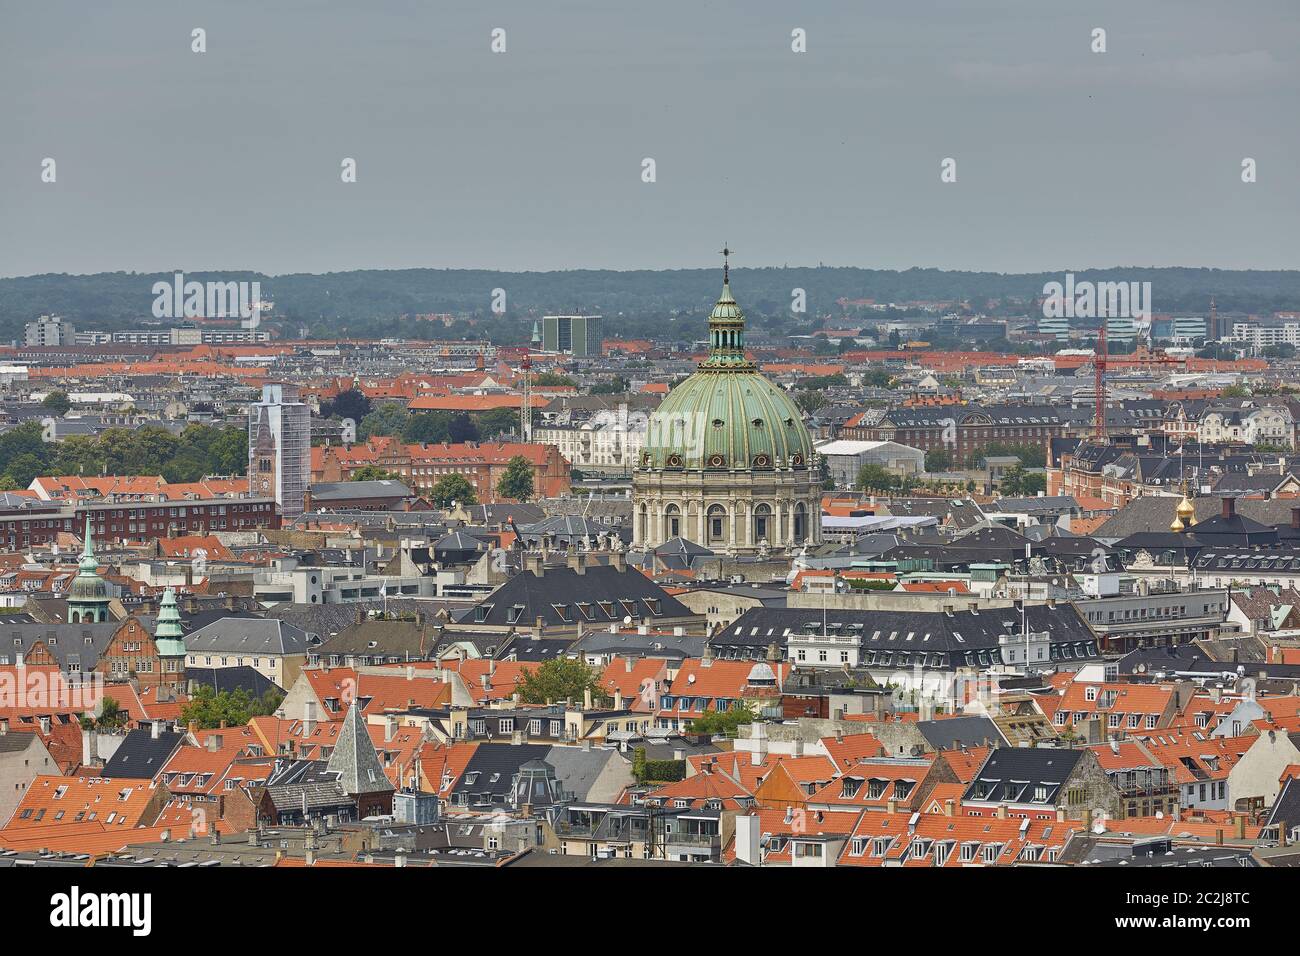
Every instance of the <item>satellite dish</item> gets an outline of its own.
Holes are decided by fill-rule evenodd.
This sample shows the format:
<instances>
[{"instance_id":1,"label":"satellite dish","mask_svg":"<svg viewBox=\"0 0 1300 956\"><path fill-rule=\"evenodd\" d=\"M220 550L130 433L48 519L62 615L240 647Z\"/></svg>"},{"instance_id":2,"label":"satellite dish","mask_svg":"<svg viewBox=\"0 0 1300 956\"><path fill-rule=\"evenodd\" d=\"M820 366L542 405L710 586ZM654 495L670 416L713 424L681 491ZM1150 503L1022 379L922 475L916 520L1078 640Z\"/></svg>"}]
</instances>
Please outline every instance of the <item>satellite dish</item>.
<instances>
[{"instance_id":1,"label":"satellite dish","mask_svg":"<svg viewBox=\"0 0 1300 956\"><path fill-rule=\"evenodd\" d=\"M693 673L688 675L688 684L692 684L695 683L697 675Z\"/></svg>"},{"instance_id":2,"label":"satellite dish","mask_svg":"<svg viewBox=\"0 0 1300 956\"><path fill-rule=\"evenodd\" d=\"M625 616L623 620L623 625L628 625L632 624L632 616Z\"/></svg>"}]
</instances>

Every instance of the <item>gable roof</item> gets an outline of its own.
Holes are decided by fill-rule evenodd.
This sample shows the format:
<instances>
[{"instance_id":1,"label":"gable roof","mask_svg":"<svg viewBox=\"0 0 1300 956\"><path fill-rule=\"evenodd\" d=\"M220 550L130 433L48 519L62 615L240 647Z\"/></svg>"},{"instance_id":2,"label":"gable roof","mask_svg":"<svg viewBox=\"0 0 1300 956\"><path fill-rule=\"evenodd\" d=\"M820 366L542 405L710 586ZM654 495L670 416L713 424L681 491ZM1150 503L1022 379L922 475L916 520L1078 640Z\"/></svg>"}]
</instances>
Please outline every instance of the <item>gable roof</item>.
<instances>
[{"instance_id":1,"label":"gable roof","mask_svg":"<svg viewBox=\"0 0 1300 956\"><path fill-rule=\"evenodd\" d=\"M173 731L159 731L156 736L152 727L147 729L139 729L130 731L101 771L101 777L109 778L151 779L160 772L184 740L184 734Z\"/></svg>"}]
</instances>

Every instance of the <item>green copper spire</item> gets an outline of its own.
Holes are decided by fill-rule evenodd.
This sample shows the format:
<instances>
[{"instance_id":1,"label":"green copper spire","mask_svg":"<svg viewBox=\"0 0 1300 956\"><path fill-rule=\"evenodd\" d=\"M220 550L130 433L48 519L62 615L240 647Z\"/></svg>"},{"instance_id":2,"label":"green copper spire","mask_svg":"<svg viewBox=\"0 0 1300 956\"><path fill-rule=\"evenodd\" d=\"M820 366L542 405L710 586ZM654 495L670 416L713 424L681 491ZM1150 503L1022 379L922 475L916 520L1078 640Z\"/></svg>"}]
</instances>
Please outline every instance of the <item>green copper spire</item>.
<instances>
[{"instance_id":1,"label":"green copper spire","mask_svg":"<svg viewBox=\"0 0 1300 956\"><path fill-rule=\"evenodd\" d=\"M86 521L86 526L82 553L79 568L82 573L88 572L93 573L97 572L98 562L94 554L92 536L91 519L88 514Z\"/></svg>"},{"instance_id":2,"label":"green copper spire","mask_svg":"<svg viewBox=\"0 0 1300 956\"><path fill-rule=\"evenodd\" d=\"M88 515L81 559L79 563L79 570L70 585L67 599L68 611L68 623L94 623L107 621L110 598L105 580L98 573L99 563L94 553L90 519Z\"/></svg>"},{"instance_id":3,"label":"green copper spire","mask_svg":"<svg viewBox=\"0 0 1300 956\"><path fill-rule=\"evenodd\" d=\"M709 317L710 356L698 367L705 370L752 370L756 367L746 358L744 341L745 321L743 313L732 294L729 285L729 257L731 250L725 246L721 252L724 256L724 282L722 291Z\"/></svg>"},{"instance_id":4,"label":"green copper spire","mask_svg":"<svg viewBox=\"0 0 1300 956\"><path fill-rule=\"evenodd\" d=\"M181 620L173 588L167 587L160 603L155 626L154 637L159 655L166 657L180 657L185 655L185 647Z\"/></svg>"},{"instance_id":5,"label":"green copper spire","mask_svg":"<svg viewBox=\"0 0 1300 956\"><path fill-rule=\"evenodd\" d=\"M154 638L180 639L183 635L181 621L173 589L169 586L165 591L160 604Z\"/></svg>"}]
</instances>

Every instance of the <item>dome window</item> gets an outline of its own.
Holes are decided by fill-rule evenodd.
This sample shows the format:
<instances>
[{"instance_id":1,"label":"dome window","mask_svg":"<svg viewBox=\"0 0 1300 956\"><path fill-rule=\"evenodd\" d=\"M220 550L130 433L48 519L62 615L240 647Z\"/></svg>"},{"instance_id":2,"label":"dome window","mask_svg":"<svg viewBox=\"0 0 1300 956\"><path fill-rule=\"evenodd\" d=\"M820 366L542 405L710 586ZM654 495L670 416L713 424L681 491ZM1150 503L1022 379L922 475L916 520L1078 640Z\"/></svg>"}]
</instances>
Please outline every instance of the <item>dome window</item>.
<instances>
[{"instance_id":1,"label":"dome window","mask_svg":"<svg viewBox=\"0 0 1300 956\"><path fill-rule=\"evenodd\" d=\"M673 454L668 457L667 462L668 466L671 467L677 468L682 466L682 460L681 456L677 454Z\"/></svg>"},{"instance_id":2,"label":"dome window","mask_svg":"<svg viewBox=\"0 0 1300 956\"><path fill-rule=\"evenodd\" d=\"M785 419L785 423L787 427L793 427L795 423L793 419L789 417Z\"/></svg>"},{"instance_id":3,"label":"dome window","mask_svg":"<svg viewBox=\"0 0 1300 956\"><path fill-rule=\"evenodd\" d=\"M765 468L770 466L770 460L768 456L764 454L761 454L754 457L753 462L754 467Z\"/></svg>"},{"instance_id":4,"label":"dome window","mask_svg":"<svg viewBox=\"0 0 1300 956\"><path fill-rule=\"evenodd\" d=\"M726 462L725 457L719 454L715 454L710 457L708 461L710 467L719 468L725 466Z\"/></svg>"},{"instance_id":5,"label":"dome window","mask_svg":"<svg viewBox=\"0 0 1300 956\"><path fill-rule=\"evenodd\" d=\"M764 427L764 422L761 418L757 418L752 421L752 425L756 428L760 428Z\"/></svg>"},{"instance_id":6,"label":"dome window","mask_svg":"<svg viewBox=\"0 0 1300 956\"><path fill-rule=\"evenodd\" d=\"M724 421L719 418L715 418L711 423L714 428L722 428L724 425Z\"/></svg>"},{"instance_id":7,"label":"dome window","mask_svg":"<svg viewBox=\"0 0 1300 956\"><path fill-rule=\"evenodd\" d=\"M796 454L791 457L791 464L796 467L803 465L803 458L801 454Z\"/></svg>"}]
</instances>

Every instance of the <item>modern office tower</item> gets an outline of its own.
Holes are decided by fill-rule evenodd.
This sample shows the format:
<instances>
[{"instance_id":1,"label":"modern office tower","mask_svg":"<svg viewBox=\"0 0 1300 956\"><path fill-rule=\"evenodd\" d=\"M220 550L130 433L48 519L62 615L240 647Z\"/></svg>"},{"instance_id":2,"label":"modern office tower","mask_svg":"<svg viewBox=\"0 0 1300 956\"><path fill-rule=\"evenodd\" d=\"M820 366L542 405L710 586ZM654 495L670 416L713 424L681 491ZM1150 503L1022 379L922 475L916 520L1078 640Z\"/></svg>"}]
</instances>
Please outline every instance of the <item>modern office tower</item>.
<instances>
[{"instance_id":1,"label":"modern office tower","mask_svg":"<svg viewBox=\"0 0 1300 956\"><path fill-rule=\"evenodd\" d=\"M600 316L562 315L543 316L542 341L542 349L546 352L571 354L577 357L593 357L601 354Z\"/></svg>"},{"instance_id":2,"label":"modern office tower","mask_svg":"<svg viewBox=\"0 0 1300 956\"><path fill-rule=\"evenodd\" d=\"M249 405L249 490L252 495L263 497L273 496L279 505L281 515L287 522L301 514L310 477L311 409L300 401L297 386L271 384L263 386L261 401Z\"/></svg>"},{"instance_id":3,"label":"modern office tower","mask_svg":"<svg viewBox=\"0 0 1300 956\"><path fill-rule=\"evenodd\" d=\"M58 316L42 315L32 322L27 323L25 327L25 346L57 346L73 344L75 332L73 326Z\"/></svg>"}]
</instances>

